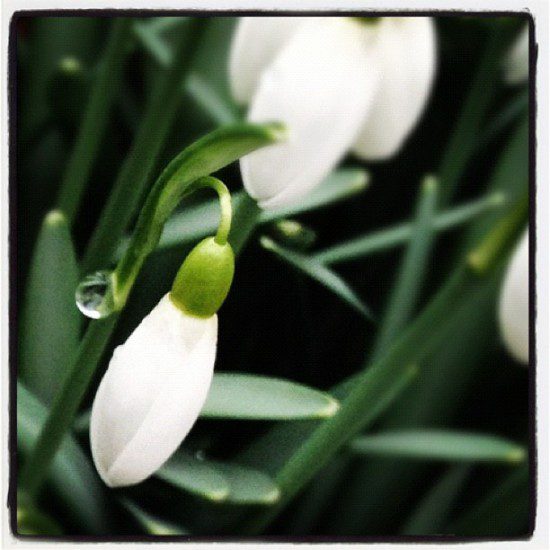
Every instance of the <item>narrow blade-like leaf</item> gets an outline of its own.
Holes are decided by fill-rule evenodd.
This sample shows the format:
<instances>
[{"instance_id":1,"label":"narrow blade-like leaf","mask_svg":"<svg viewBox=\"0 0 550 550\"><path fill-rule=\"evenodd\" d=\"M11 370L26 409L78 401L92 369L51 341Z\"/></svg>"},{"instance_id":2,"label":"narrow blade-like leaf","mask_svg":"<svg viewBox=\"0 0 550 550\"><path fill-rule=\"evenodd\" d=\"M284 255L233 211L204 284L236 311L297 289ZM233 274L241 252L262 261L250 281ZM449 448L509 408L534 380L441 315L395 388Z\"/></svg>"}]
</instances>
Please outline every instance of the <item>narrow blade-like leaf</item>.
<instances>
[{"instance_id":1,"label":"narrow blade-like leaf","mask_svg":"<svg viewBox=\"0 0 550 550\"><path fill-rule=\"evenodd\" d=\"M201 417L258 420L286 420L306 418L322 418L332 416L338 410L338 402L328 394L291 381L268 377L236 373L219 373L214 375L213 382L205 404L201 412Z\"/></svg>"},{"instance_id":2,"label":"narrow blade-like leaf","mask_svg":"<svg viewBox=\"0 0 550 550\"><path fill-rule=\"evenodd\" d=\"M29 389L45 403L50 403L60 386L78 347L80 328L80 315L76 306L74 294L78 281L78 270L74 251L66 218L60 211L52 211L45 218L40 231L32 259L26 291L21 325L19 375Z\"/></svg>"},{"instance_id":3,"label":"narrow blade-like leaf","mask_svg":"<svg viewBox=\"0 0 550 550\"><path fill-rule=\"evenodd\" d=\"M402 534L406 535L421 536L440 534L444 524L457 497L466 480L471 469L469 465L453 465L430 489L417 505L402 529Z\"/></svg>"},{"instance_id":4,"label":"narrow blade-like leaf","mask_svg":"<svg viewBox=\"0 0 550 550\"><path fill-rule=\"evenodd\" d=\"M234 463L200 459L180 450L154 475L177 488L215 502L228 502L236 504L269 504L275 502L279 496L279 490L271 478L261 471Z\"/></svg>"},{"instance_id":5,"label":"narrow blade-like leaf","mask_svg":"<svg viewBox=\"0 0 550 550\"><path fill-rule=\"evenodd\" d=\"M289 264L302 273L313 279L321 284L331 291L342 300L366 318L372 320L373 316L370 310L360 299L347 283L337 274L319 262L303 254L288 250L276 244L273 240L264 236L260 241L263 247L272 252L280 259Z\"/></svg>"},{"instance_id":6,"label":"narrow blade-like leaf","mask_svg":"<svg viewBox=\"0 0 550 550\"><path fill-rule=\"evenodd\" d=\"M458 432L439 430L410 430L408 431L397 431L358 437L351 444L351 449L357 454L369 456L379 456L426 460L445 460L455 462L503 462L513 464L523 461L527 455L525 449L519 445L497 436L464 432Z\"/></svg>"},{"instance_id":7,"label":"narrow blade-like leaf","mask_svg":"<svg viewBox=\"0 0 550 550\"><path fill-rule=\"evenodd\" d=\"M427 177L421 186L411 240L407 248L397 275L376 340L372 355L373 362L380 358L392 343L411 317L417 304L418 298L421 291L434 239L433 222L437 198L437 181L431 177Z\"/></svg>"},{"instance_id":8,"label":"narrow blade-like leaf","mask_svg":"<svg viewBox=\"0 0 550 550\"><path fill-rule=\"evenodd\" d=\"M229 494L230 488L229 482L226 477L208 462L197 458L188 453L182 452L177 452L156 474L156 476L166 482L176 487L210 500L215 501L222 501L226 499Z\"/></svg>"},{"instance_id":9,"label":"narrow blade-like leaf","mask_svg":"<svg viewBox=\"0 0 550 550\"><path fill-rule=\"evenodd\" d=\"M143 529L148 534L159 536L172 536L185 535L189 534L188 531L172 523L164 521L153 516L148 513L136 504L128 499L121 499L121 502L124 507Z\"/></svg>"},{"instance_id":10,"label":"narrow blade-like leaf","mask_svg":"<svg viewBox=\"0 0 550 550\"><path fill-rule=\"evenodd\" d=\"M502 537L527 537L529 533L529 517L531 506L530 497L529 468L526 463L507 476L482 498L455 520L447 530L447 534L469 537L481 536L494 538L496 533Z\"/></svg>"},{"instance_id":11,"label":"narrow blade-like leaf","mask_svg":"<svg viewBox=\"0 0 550 550\"><path fill-rule=\"evenodd\" d=\"M413 232L413 223L405 222L366 234L335 245L314 254L315 259L325 264L333 264L362 259L371 255L389 250L406 243L411 239ZM468 202L435 215L433 219L433 231L438 232L445 231L467 223L485 212L502 207L506 202L506 195L501 192L494 192L479 199Z\"/></svg>"},{"instance_id":12,"label":"narrow blade-like leaf","mask_svg":"<svg viewBox=\"0 0 550 550\"><path fill-rule=\"evenodd\" d=\"M112 506L107 498L106 492L94 468L77 443L70 437L66 437L52 464L48 479L51 487L60 500L65 514L73 521L79 524L84 532L107 535L112 533L114 516ZM17 384L17 438L20 463L24 463L36 442L48 411L31 392L21 384Z\"/></svg>"},{"instance_id":13,"label":"narrow blade-like leaf","mask_svg":"<svg viewBox=\"0 0 550 550\"><path fill-rule=\"evenodd\" d=\"M216 462L215 464L217 469L222 472L229 482L230 486L230 490L227 501L236 504L262 504L267 505L272 504L277 501L280 495L280 490L272 479L266 474L258 470L228 462Z\"/></svg>"}]
</instances>

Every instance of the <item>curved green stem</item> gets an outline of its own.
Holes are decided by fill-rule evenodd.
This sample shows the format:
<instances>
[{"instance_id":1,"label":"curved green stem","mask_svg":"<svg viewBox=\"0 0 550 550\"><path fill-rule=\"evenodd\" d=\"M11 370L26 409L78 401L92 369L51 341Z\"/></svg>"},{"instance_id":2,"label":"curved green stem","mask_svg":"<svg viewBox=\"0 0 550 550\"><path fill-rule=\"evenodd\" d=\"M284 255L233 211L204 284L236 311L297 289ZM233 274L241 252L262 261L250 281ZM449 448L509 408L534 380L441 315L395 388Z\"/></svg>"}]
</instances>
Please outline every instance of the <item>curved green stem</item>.
<instances>
[{"instance_id":1,"label":"curved green stem","mask_svg":"<svg viewBox=\"0 0 550 550\"><path fill-rule=\"evenodd\" d=\"M187 195L191 192L199 179L207 176L240 157L260 147L278 142L285 137L283 126L276 124L256 125L248 124L237 124L214 131L187 148L168 164L153 186L143 207L137 222L133 237L124 255L120 260L113 274L113 299L116 310L121 310L125 304L134 282L146 258L155 248L160 238L164 225L176 206Z\"/></svg>"},{"instance_id":2,"label":"curved green stem","mask_svg":"<svg viewBox=\"0 0 550 550\"><path fill-rule=\"evenodd\" d=\"M232 213L231 194L223 182L215 177L207 176L196 181L194 187L197 189L205 187L208 187L216 191L218 195L221 212L220 220L215 238L216 243L220 245L225 245L228 239L231 227Z\"/></svg>"}]
</instances>

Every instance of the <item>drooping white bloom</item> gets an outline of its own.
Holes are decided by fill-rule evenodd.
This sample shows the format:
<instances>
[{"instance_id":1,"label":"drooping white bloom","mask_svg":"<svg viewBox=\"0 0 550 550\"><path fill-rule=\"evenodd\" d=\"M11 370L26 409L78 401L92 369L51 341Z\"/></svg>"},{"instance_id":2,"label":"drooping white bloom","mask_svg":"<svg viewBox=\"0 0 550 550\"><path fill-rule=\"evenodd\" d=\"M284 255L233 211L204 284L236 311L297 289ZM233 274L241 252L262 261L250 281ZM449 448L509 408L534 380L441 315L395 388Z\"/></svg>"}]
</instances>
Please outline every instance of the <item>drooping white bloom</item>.
<instances>
[{"instance_id":1,"label":"drooping white bloom","mask_svg":"<svg viewBox=\"0 0 550 550\"><path fill-rule=\"evenodd\" d=\"M230 54L229 69L231 92L238 103L245 104L249 103L257 86L260 75L265 68L270 65L281 48L292 36L299 26L304 24L305 19L298 17L264 17L258 18L246 17L239 20L239 29L234 38Z\"/></svg>"},{"instance_id":2,"label":"drooping white bloom","mask_svg":"<svg viewBox=\"0 0 550 550\"><path fill-rule=\"evenodd\" d=\"M367 160L383 160L391 157L399 150L417 123L427 102L434 78L436 61L436 48L433 21L429 18L389 18L382 19L379 25L376 48L380 67L380 79L371 108L370 113L354 146L354 152L361 158Z\"/></svg>"},{"instance_id":3,"label":"drooping white bloom","mask_svg":"<svg viewBox=\"0 0 550 550\"><path fill-rule=\"evenodd\" d=\"M315 187L352 148L363 159L385 159L396 153L412 130L423 110L433 81L435 62L435 34L431 18L383 18L378 22L369 24L350 18L244 18L240 20L233 42L230 64L230 79L233 93L237 101L250 103L248 119L254 122L278 120L287 125L290 137L287 143L266 148L249 155L240 160L244 186L263 208L273 208L292 203Z\"/></svg>"},{"instance_id":4,"label":"drooping white bloom","mask_svg":"<svg viewBox=\"0 0 550 550\"><path fill-rule=\"evenodd\" d=\"M101 382L93 404L90 431L92 455L99 474L108 486L117 487L139 483L154 473L174 452L193 426L206 399L212 378L217 345L217 314L205 319L188 316L175 306L167 293L124 343L115 350L107 371Z\"/></svg>"},{"instance_id":5,"label":"drooping white bloom","mask_svg":"<svg viewBox=\"0 0 550 550\"><path fill-rule=\"evenodd\" d=\"M529 73L529 30L526 25L514 42L504 58L504 77L506 82L511 85L519 84L527 80Z\"/></svg>"},{"instance_id":6,"label":"drooping white bloom","mask_svg":"<svg viewBox=\"0 0 550 550\"><path fill-rule=\"evenodd\" d=\"M529 239L527 230L516 247L506 273L501 291L499 307L499 322L502 339L509 353L517 360L525 364L529 363Z\"/></svg>"}]
</instances>

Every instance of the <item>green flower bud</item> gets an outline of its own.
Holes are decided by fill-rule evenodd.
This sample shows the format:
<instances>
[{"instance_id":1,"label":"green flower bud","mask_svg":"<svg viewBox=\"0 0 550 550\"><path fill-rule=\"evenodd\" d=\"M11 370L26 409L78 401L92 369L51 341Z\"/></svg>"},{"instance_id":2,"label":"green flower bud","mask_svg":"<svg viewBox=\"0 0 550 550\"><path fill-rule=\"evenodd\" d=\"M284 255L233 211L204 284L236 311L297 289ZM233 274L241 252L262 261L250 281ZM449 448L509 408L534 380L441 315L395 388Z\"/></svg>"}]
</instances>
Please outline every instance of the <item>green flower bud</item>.
<instances>
[{"instance_id":1,"label":"green flower bud","mask_svg":"<svg viewBox=\"0 0 550 550\"><path fill-rule=\"evenodd\" d=\"M200 242L190 253L185 260L176 275L170 296L173 303L180 309L186 313L198 317L207 318L215 314L223 303L230 289L234 273L234 253L229 243L219 244L214 237L209 237Z\"/></svg>"}]
</instances>

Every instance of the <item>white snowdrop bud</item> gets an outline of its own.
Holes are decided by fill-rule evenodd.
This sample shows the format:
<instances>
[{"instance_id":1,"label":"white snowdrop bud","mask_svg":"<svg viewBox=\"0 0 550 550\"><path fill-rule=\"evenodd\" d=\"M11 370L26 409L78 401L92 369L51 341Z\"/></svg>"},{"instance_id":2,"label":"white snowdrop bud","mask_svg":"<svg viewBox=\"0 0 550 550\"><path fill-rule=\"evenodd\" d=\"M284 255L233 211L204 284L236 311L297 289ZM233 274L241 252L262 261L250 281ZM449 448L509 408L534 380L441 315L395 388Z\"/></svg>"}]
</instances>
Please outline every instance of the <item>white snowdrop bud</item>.
<instances>
[{"instance_id":1,"label":"white snowdrop bud","mask_svg":"<svg viewBox=\"0 0 550 550\"><path fill-rule=\"evenodd\" d=\"M90 430L91 446L94 462L101 477L108 486L117 487L139 483L154 473L179 446L194 424L206 399L212 378L217 345L217 315L206 318L195 317L185 313L175 305L167 294L140 324L123 345L116 348L107 370L101 382L93 404Z\"/></svg>"}]
</instances>

